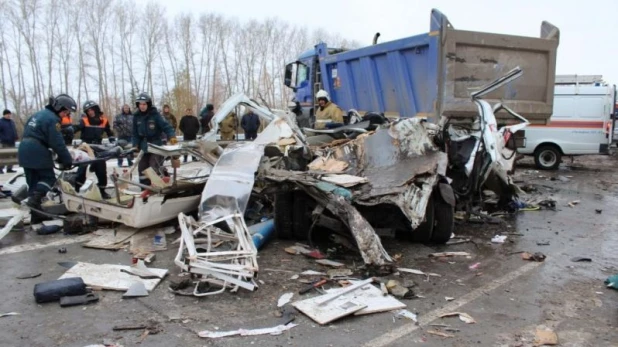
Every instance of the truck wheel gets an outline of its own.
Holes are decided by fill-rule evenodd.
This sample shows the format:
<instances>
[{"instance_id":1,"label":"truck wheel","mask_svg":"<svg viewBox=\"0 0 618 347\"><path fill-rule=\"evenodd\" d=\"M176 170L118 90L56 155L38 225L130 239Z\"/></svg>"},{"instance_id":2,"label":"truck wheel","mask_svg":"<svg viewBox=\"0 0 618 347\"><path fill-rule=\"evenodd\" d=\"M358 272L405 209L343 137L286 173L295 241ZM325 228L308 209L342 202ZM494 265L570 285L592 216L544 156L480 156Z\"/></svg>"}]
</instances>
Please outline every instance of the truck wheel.
<instances>
[{"instance_id":1,"label":"truck wheel","mask_svg":"<svg viewBox=\"0 0 618 347\"><path fill-rule=\"evenodd\" d=\"M454 228L454 207L444 201L441 196L436 196L434 199L434 206L433 204L434 212L433 218L434 220L433 229L430 242L438 244L443 244L449 241L452 235ZM439 191L435 191L434 194L439 195Z\"/></svg>"},{"instance_id":2,"label":"truck wheel","mask_svg":"<svg viewBox=\"0 0 618 347\"><path fill-rule=\"evenodd\" d=\"M294 194L291 192L280 192L275 194L274 209L274 215L275 231L276 237L283 239L290 239L294 237L293 230L294 227L293 222L293 200Z\"/></svg>"},{"instance_id":3,"label":"truck wheel","mask_svg":"<svg viewBox=\"0 0 618 347\"><path fill-rule=\"evenodd\" d=\"M542 170L555 170L559 167L561 160L562 155L560 151L556 146L550 145L541 146L535 150L534 155L535 163L537 167Z\"/></svg>"},{"instance_id":4,"label":"truck wheel","mask_svg":"<svg viewBox=\"0 0 618 347\"><path fill-rule=\"evenodd\" d=\"M434 216L435 218L434 209L434 200L433 193L428 202L425 214L425 219L416 229L411 232L410 237L410 241L418 243L429 243L432 239L432 235L434 231Z\"/></svg>"},{"instance_id":5,"label":"truck wheel","mask_svg":"<svg viewBox=\"0 0 618 347\"><path fill-rule=\"evenodd\" d=\"M298 191L294 193L293 202L292 220L293 226L293 232L296 239L303 240L307 240L309 230L313 222L312 217L312 213L314 206L312 198L302 191Z\"/></svg>"}]
</instances>

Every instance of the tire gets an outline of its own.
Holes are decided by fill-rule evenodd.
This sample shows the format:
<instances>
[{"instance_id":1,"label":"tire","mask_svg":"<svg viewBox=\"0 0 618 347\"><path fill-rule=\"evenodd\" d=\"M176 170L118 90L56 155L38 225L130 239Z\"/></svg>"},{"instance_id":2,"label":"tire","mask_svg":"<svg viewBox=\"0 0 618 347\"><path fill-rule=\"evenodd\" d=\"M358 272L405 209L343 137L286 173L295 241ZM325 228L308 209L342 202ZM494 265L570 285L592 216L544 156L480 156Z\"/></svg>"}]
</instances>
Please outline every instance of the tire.
<instances>
[{"instance_id":1,"label":"tire","mask_svg":"<svg viewBox=\"0 0 618 347\"><path fill-rule=\"evenodd\" d=\"M301 240L307 240L308 236L309 230L313 222L311 214L313 210L312 198L302 191L296 191L293 195L292 227L295 238Z\"/></svg>"},{"instance_id":2,"label":"tire","mask_svg":"<svg viewBox=\"0 0 618 347\"><path fill-rule=\"evenodd\" d=\"M410 235L409 240L416 243L427 243L431 242L434 226L434 200L433 193L428 202L425 214L425 219L416 229L412 231Z\"/></svg>"},{"instance_id":3,"label":"tire","mask_svg":"<svg viewBox=\"0 0 618 347\"><path fill-rule=\"evenodd\" d=\"M534 158L536 167L542 170L555 170L559 167L561 160L562 154L560 150L557 146L551 145L544 145L537 148L534 153Z\"/></svg>"},{"instance_id":4,"label":"tire","mask_svg":"<svg viewBox=\"0 0 618 347\"><path fill-rule=\"evenodd\" d=\"M437 244L446 244L450 239L454 229L454 207L444 201L440 195L439 191L435 191L434 203L433 228L431 236L431 242Z\"/></svg>"},{"instance_id":5,"label":"tire","mask_svg":"<svg viewBox=\"0 0 618 347\"><path fill-rule=\"evenodd\" d=\"M293 228L294 230L293 219L293 200L294 194L291 192L281 192L275 194L274 208L274 212L275 233L276 237L283 239L290 239L294 237Z\"/></svg>"}]
</instances>

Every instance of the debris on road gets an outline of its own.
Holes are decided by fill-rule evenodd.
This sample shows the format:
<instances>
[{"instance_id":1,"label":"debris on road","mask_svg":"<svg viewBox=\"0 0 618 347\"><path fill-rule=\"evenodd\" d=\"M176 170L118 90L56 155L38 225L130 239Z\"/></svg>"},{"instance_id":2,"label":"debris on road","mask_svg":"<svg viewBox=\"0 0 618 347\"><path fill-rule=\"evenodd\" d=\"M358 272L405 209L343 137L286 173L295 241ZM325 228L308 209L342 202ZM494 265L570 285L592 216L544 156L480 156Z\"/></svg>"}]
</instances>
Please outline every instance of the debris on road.
<instances>
[{"instance_id":1,"label":"debris on road","mask_svg":"<svg viewBox=\"0 0 618 347\"><path fill-rule=\"evenodd\" d=\"M469 257L471 256L470 253L466 252L438 252L440 253L435 253L429 254L429 257L447 257L462 256Z\"/></svg>"},{"instance_id":2,"label":"debris on road","mask_svg":"<svg viewBox=\"0 0 618 347\"><path fill-rule=\"evenodd\" d=\"M407 288L401 285L399 281L394 280L390 280L386 283L386 287L389 292L389 293L398 298L406 298L408 297L410 292L409 288ZM414 295L412 292L412 296Z\"/></svg>"},{"instance_id":3,"label":"debris on road","mask_svg":"<svg viewBox=\"0 0 618 347\"><path fill-rule=\"evenodd\" d=\"M291 291L280 296L277 303L277 307L282 307L291 301L292 298L294 294Z\"/></svg>"},{"instance_id":4,"label":"debris on road","mask_svg":"<svg viewBox=\"0 0 618 347\"><path fill-rule=\"evenodd\" d=\"M76 277L78 278L72 278L60 279L36 284L34 288L34 295L36 303L43 303L59 301L61 297L68 296L82 295L87 294L86 284L82 278Z\"/></svg>"},{"instance_id":5,"label":"debris on road","mask_svg":"<svg viewBox=\"0 0 618 347\"><path fill-rule=\"evenodd\" d=\"M567 205L572 208L573 208L580 203L580 200L576 200L569 202Z\"/></svg>"},{"instance_id":6,"label":"debris on road","mask_svg":"<svg viewBox=\"0 0 618 347\"><path fill-rule=\"evenodd\" d=\"M479 262L477 263L476 263L472 265L469 266L470 271L471 270L475 270L482 264Z\"/></svg>"},{"instance_id":7,"label":"debris on road","mask_svg":"<svg viewBox=\"0 0 618 347\"><path fill-rule=\"evenodd\" d=\"M42 275L40 274L42 273L27 273L22 275L16 276L16 279L27 279L36 278Z\"/></svg>"},{"instance_id":8,"label":"debris on road","mask_svg":"<svg viewBox=\"0 0 618 347\"><path fill-rule=\"evenodd\" d=\"M592 259L587 257L575 257L570 259L572 260L570 261L575 262L592 262Z\"/></svg>"},{"instance_id":9,"label":"debris on road","mask_svg":"<svg viewBox=\"0 0 618 347\"><path fill-rule=\"evenodd\" d=\"M0 318L11 316L21 315L19 314L21 313L15 312L10 312L6 313L0 313Z\"/></svg>"},{"instance_id":10,"label":"debris on road","mask_svg":"<svg viewBox=\"0 0 618 347\"><path fill-rule=\"evenodd\" d=\"M553 345L558 345L558 337L556 333L554 331L550 330L537 328L535 336L534 345L534 346Z\"/></svg>"},{"instance_id":11,"label":"debris on road","mask_svg":"<svg viewBox=\"0 0 618 347\"><path fill-rule=\"evenodd\" d=\"M445 297L445 300L448 301L453 301L456 299L453 297Z\"/></svg>"},{"instance_id":12,"label":"debris on road","mask_svg":"<svg viewBox=\"0 0 618 347\"><path fill-rule=\"evenodd\" d=\"M336 268L341 268L345 266L345 264L338 262L333 261L326 259L318 259L320 260L316 260L315 262L321 265L328 266Z\"/></svg>"},{"instance_id":13,"label":"debris on road","mask_svg":"<svg viewBox=\"0 0 618 347\"><path fill-rule=\"evenodd\" d=\"M416 323L418 322L417 318L417 314L413 313L406 309L404 309L397 311L396 314L398 316L404 317L413 321Z\"/></svg>"},{"instance_id":14,"label":"debris on road","mask_svg":"<svg viewBox=\"0 0 618 347\"><path fill-rule=\"evenodd\" d=\"M546 259L546 257L543 253L539 252L534 253L534 254L527 252L520 253L523 260L527 260L531 261L542 262Z\"/></svg>"},{"instance_id":15,"label":"debris on road","mask_svg":"<svg viewBox=\"0 0 618 347\"><path fill-rule=\"evenodd\" d=\"M99 236L82 245L84 247L111 250L116 250L124 248L129 244L131 237L139 231L139 229L124 227L120 227L116 229L99 229L92 234Z\"/></svg>"},{"instance_id":16,"label":"debris on road","mask_svg":"<svg viewBox=\"0 0 618 347\"><path fill-rule=\"evenodd\" d=\"M506 235L495 235L491 240L492 243L498 244L502 244L506 241L507 237Z\"/></svg>"},{"instance_id":17,"label":"debris on road","mask_svg":"<svg viewBox=\"0 0 618 347\"><path fill-rule=\"evenodd\" d=\"M460 320L467 324L473 324L477 322L469 315L469 314L461 312L454 312L450 313L443 314L439 317L442 318L458 316Z\"/></svg>"},{"instance_id":18,"label":"debris on road","mask_svg":"<svg viewBox=\"0 0 618 347\"><path fill-rule=\"evenodd\" d=\"M67 249L64 247L62 247L58 249L58 253L62 254L66 254L67 253Z\"/></svg>"},{"instance_id":19,"label":"debris on road","mask_svg":"<svg viewBox=\"0 0 618 347\"><path fill-rule=\"evenodd\" d=\"M351 285L346 287L327 290L324 295L295 302L291 305L313 320L322 325L326 324L349 315L363 315L367 314L391 311L405 308L407 306L391 296L384 296L380 289L370 284L373 279L369 279L364 281L350 281Z\"/></svg>"},{"instance_id":20,"label":"debris on road","mask_svg":"<svg viewBox=\"0 0 618 347\"><path fill-rule=\"evenodd\" d=\"M324 279L320 279L322 280L313 281L313 282L308 284L307 286L299 290L299 294L302 295L307 293L314 289L324 285L324 284L328 283L328 280Z\"/></svg>"},{"instance_id":21,"label":"debris on road","mask_svg":"<svg viewBox=\"0 0 618 347\"><path fill-rule=\"evenodd\" d=\"M123 270L130 272L136 269L128 266L109 264L95 264L80 262L66 271L59 279L67 279L77 277L81 277L86 285L91 287L109 290L126 291L137 281L143 282L146 288L150 292L155 288L167 274L168 269L148 268L146 269L154 274L158 277L155 279L145 279L120 271Z\"/></svg>"},{"instance_id":22,"label":"debris on road","mask_svg":"<svg viewBox=\"0 0 618 347\"><path fill-rule=\"evenodd\" d=\"M80 305L84 305L100 301L99 300L99 295L92 293L88 293L83 295L68 296L64 296L60 298L60 307L68 307Z\"/></svg>"},{"instance_id":23,"label":"debris on road","mask_svg":"<svg viewBox=\"0 0 618 347\"><path fill-rule=\"evenodd\" d=\"M449 334L435 330L430 330L426 333L433 335L442 337L447 338L451 338L455 337L455 335Z\"/></svg>"},{"instance_id":24,"label":"debris on road","mask_svg":"<svg viewBox=\"0 0 618 347\"><path fill-rule=\"evenodd\" d=\"M415 269L403 268L397 268L397 271L407 273L413 274L420 275L435 277L442 277L442 276L436 273L426 273L420 270Z\"/></svg>"},{"instance_id":25,"label":"debris on road","mask_svg":"<svg viewBox=\"0 0 618 347\"><path fill-rule=\"evenodd\" d=\"M289 323L286 325L281 325L274 327L269 328L249 329L241 329L230 331L211 331L205 330L198 333L198 336L204 338L217 338L233 336L246 336L267 335L265 334L274 335L279 335L288 330L298 325L293 323Z\"/></svg>"},{"instance_id":26,"label":"debris on road","mask_svg":"<svg viewBox=\"0 0 618 347\"><path fill-rule=\"evenodd\" d=\"M603 210L601 209L595 209L596 214L601 214Z\"/></svg>"},{"instance_id":27,"label":"debris on road","mask_svg":"<svg viewBox=\"0 0 618 347\"><path fill-rule=\"evenodd\" d=\"M537 246L549 246L550 244L550 242L548 241L539 241L538 243L537 241Z\"/></svg>"},{"instance_id":28,"label":"debris on road","mask_svg":"<svg viewBox=\"0 0 618 347\"><path fill-rule=\"evenodd\" d=\"M346 277L351 276L353 275L353 271L349 269L331 269L327 271L327 275L328 275L330 279L341 277Z\"/></svg>"},{"instance_id":29,"label":"debris on road","mask_svg":"<svg viewBox=\"0 0 618 347\"><path fill-rule=\"evenodd\" d=\"M143 282L134 282L123 295L123 298L144 297L149 296L149 293L145 286Z\"/></svg>"},{"instance_id":30,"label":"debris on road","mask_svg":"<svg viewBox=\"0 0 618 347\"><path fill-rule=\"evenodd\" d=\"M29 211L25 210L18 210L4 226L0 231L0 240L3 238L18 224L29 214Z\"/></svg>"},{"instance_id":31,"label":"debris on road","mask_svg":"<svg viewBox=\"0 0 618 347\"><path fill-rule=\"evenodd\" d=\"M618 273L617 275L613 275L607 278L604 283L606 284L608 288L617 289L618 289Z\"/></svg>"}]
</instances>

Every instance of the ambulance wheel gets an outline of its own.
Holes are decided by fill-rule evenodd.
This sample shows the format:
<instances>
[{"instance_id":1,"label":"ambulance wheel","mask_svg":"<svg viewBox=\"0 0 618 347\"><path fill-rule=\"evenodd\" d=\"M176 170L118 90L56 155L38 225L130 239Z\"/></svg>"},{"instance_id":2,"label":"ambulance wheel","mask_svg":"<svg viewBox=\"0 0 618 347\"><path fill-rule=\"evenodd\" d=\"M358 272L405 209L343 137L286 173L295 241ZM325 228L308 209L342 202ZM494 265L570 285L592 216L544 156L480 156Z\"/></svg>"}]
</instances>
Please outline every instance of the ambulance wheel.
<instances>
[{"instance_id":1,"label":"ambulance wheel","mask_svg":"<svg viewBox=\"0 0 618 347\"><path fill-rule=\"evenodd\" d=\"M534 157L535 163L538 168L542 170L555 170L559 167L561 160L562 155L560 150L557 146L551 145L544 145L537 148L534 153Z\"/></svg>"}]
</instances>

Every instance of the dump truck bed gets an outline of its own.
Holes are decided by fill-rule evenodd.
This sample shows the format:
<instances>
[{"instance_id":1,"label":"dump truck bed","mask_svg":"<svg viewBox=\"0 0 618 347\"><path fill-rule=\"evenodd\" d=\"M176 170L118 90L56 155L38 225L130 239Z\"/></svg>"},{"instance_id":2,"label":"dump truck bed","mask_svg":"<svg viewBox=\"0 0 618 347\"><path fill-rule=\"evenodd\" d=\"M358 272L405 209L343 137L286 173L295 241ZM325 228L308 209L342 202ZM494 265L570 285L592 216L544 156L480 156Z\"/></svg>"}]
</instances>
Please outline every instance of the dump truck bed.
<instances>
[{"instance_id":1,"label":"dump truck bed","mask_svg":"<svg viewBox=\"0 0 618 347\"><path fill-rule=\"evenodd\" d=\"M495 80L516 67L521 67L524 73L523 77L483 98L493 103L499 101L528 119L532 124L546 124L552 113L557 49L559 42L559 30L545 21L541 26L541 37L537 38L459 30L455 29L443 14L433 9L431 16L431 29L428 33L335 54L329 54L325 43L316 46L316 52L319 56L322 84L337 104L344 109L356 109L362 112L374 111L383 112L388 116L403 117L426 117L435 121L442 115L458 120L475 117L477 110L469 95L483 85ZM506 122L508 117L498 114L498 121Z\"/></svg>"}]
</instances>

